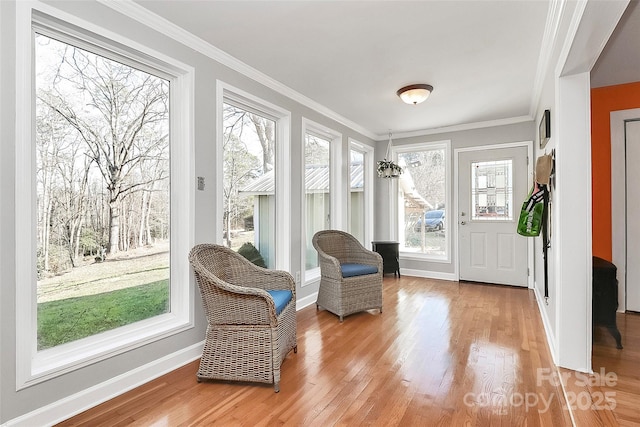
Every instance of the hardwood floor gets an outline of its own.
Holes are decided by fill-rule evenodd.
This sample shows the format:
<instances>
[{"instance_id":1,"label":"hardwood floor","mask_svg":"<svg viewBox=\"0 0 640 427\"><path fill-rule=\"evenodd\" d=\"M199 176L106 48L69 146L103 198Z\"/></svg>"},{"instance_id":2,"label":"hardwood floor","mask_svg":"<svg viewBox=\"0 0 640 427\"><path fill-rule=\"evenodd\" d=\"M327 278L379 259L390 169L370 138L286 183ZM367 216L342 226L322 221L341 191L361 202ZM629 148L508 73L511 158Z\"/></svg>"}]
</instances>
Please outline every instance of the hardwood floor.
<instances>
[{"instance_id":1,"label":"hardwood floor","mask_svg":"<svg viewBox=\"0 0 640 427\"><path fill-rule=\"evenodd\" d=\"M611 417L606 411L600 411L599 415L603 415L603 423L594 425L640 426L640 314L628 313L617 313L617 324L623 339L623 349L616 349L615 341L606 328L594 327L592 362L594 373L598 374L592 382L592 391L594 403L602 396L607 396L613 403L612 413L616 424L609 424Z\"/></svg>"},{"instance_id":2,"label":"hardwood floor","mask_svg":"<svg viewBox=\"0 0 640 427\"><path fill-rule=\"evenodd\" d=\"M280 392L275 394L272 386L218 382L196 383L197 361L63 422L61 426L89 425L96 426L140 425L149 426L212 425L284 425L288 426L367 425L394 426L564 426L572 423L559 382L551 380L557 373L551 358L533 293L527 289L403 277L399 280L387 275L384 282L384 310L381 315L376 310L347 316L342 324L336 316L311 306L298 312L298 354L290 353L282 365Z\"/></svg>"}]
</instances>

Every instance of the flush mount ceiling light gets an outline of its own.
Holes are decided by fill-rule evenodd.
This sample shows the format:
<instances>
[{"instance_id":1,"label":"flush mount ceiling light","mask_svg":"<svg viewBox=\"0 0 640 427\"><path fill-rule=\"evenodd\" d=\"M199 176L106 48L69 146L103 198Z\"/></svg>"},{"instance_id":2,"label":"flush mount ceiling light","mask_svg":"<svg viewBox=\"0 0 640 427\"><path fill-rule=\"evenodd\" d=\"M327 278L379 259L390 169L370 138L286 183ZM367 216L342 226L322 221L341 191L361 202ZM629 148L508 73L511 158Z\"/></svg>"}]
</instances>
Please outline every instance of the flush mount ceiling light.
<instances>
[{"instance_id":1,"label":"flush mount ceiling light","mask_svg":"<svg viewBox=\"0 0 640 427\"><path fill-rule=\"evenodd\" d=\"M424 102L428 98L430 94L433 90L433 86L426 84L413 84L402 88L397 91L397 95L401 98L404 103L415 105Z\"/></svg>"}]
</instances>

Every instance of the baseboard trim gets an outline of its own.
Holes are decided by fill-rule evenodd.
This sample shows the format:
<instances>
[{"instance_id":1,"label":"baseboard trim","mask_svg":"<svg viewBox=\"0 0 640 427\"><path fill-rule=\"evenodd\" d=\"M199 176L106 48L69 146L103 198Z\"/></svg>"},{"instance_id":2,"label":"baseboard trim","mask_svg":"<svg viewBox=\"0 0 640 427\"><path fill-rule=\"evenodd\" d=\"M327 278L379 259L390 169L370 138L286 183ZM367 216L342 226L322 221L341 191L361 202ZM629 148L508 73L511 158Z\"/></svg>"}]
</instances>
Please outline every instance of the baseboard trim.
<instances>
[{"instance_id":1,"label":"baseboard trim","mask_svg":"<svg viewBox=\"0 0 640 427\"><path fill-rule=\"evenodd\" d=\"M313 304L317 301L318 292L315 292L310 295L301 299L296 300L296 311L298 311Z\"/></svg>"},{"instance_id":2,"label":"baseboard trim","mask_svg":"<svg viewBox=\"0 0 640 427\"><path fill-rule=\"evenodd\" d=\"M533 288L540 315L542 320L545 333L550 350L553 362L558 367L558 358L557 349L555 341L555 337L544 305L544 297L540 293L539 288L534 284Z\"/></svg>"},{"instance_id":3,"label":"baseboard trim","mask_svg":"<svg viewBox=\"0 0 640 427\"><path fill-rule=\"evenodd\" d=\"M179 351L166 356L101 383L6 422L2 427L12 427L51 426L116 397L122 394L179 368L201 357L204 340ZM300 310L315 303L317 299L317 292L298 300L295 309Z\"/></svg>"},{"instance_id":4,"label":"baseboard trim","mask_svg":"<svg viewBox=\"0 0 640 427\"><path fill-rule=\"evenodd\" d=\"M401 274L404 276L420 277L422 278L437 279L451 281L456 281L455 273L449 273L429 271L414 269L401 268Z\"/></svg>"},{"instance_id":5,"label":"baseboard trim","mask_svg":"<svg viewBox=\"0 0 640 427\"><path fill-rule=\"evenodd\" d=\"M10 420L3 425L7 427L21 426L50 426L60 422L111 399L198 359L202 355L203 341L171 354L79 392L14 419Z\"/></svg>"}]
</instances>

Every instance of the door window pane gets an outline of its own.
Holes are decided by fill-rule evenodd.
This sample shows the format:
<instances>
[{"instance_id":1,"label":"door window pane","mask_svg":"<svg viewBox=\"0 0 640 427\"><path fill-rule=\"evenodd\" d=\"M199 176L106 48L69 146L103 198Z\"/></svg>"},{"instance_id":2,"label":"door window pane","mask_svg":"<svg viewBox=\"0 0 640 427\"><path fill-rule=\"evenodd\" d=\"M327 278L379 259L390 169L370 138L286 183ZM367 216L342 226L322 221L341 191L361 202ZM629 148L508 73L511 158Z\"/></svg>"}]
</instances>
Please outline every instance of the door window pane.
<instances>
[{"instance_id":1,"label":"door window pane","mask_svg":"<svg viewBox=\"0 0 640 427\"><path fill-rule=\"evenodd\" d=\"M170 311L169 279L170 243L169 82L152 74L37 33L35 40L37 248L37 349L42 350L165 313Z\"/></svg>"},{"instance_id":2,"label":"door window pane","mask_svg":"<svg viewBox=\"0 0 640 427\"><path fill-rule=\"evenodd\" d=\"M331 229L330 212L330 141L321 137L307 133L305 137L305 178L306 246L305 266L307 270L318 267L317 253L312 244L312 238L317 231Z\"/></svg>"},{"instance_id":3,"label":"door window pane","mask_svg":"<svg viewBox=\"0 0 640 427\"><path fill-rule=\"evenodd\" d=\"M400 221L399 237L401 251L425 254L437 257L443 257L447 255L447 234L446 177L446 150L442 146L401 153L397 157L405 172L398 178L398 188L399 200L398 209Z\"/></svg>"},{"instance_id":4,"label":"door window pane","mask_svg":"<svg viewBox=\"0 0 640 427\"><path fill-rule=\"evenodd\" d=\"M474 162L471 167L472 215L473 220L513 220L512 198L513 186L512 179L512 159L484 162Z\"/></svg>"},{"instance_id":5,"label":"door window pane","mask_svg":"<svg viewBox=\"0 0 640 427\"><path fill-rule=\"evenodd\" d=\"M260 253L267 267L275 269L275 209L276 203L275 168L275 121L226 102L223 107L223 122L224 130L223 151L224 161L223 196L224 200L223 227L225 245L237 251L244 245L253 245Z\"/></svg>"}]
</instances>

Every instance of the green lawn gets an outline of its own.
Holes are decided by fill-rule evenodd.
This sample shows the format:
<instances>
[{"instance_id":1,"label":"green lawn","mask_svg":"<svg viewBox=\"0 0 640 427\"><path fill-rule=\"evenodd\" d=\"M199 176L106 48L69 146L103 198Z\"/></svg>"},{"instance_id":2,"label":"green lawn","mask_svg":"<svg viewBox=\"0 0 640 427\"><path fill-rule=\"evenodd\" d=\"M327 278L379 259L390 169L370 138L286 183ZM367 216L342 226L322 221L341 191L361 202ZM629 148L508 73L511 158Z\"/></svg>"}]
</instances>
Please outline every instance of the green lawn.
<instances>
[{"instance_id":1,"label":"green lawn","mask_svg":"<svg viewBox=\"0 0 640 427\"><path fill-rule=\"evenodd\" d=\"M99 294L47 302L38 304L38 351L89 336L161 314L169 312L169 280L162 280L143 285Z\"/></svg>"}]
</instances>

